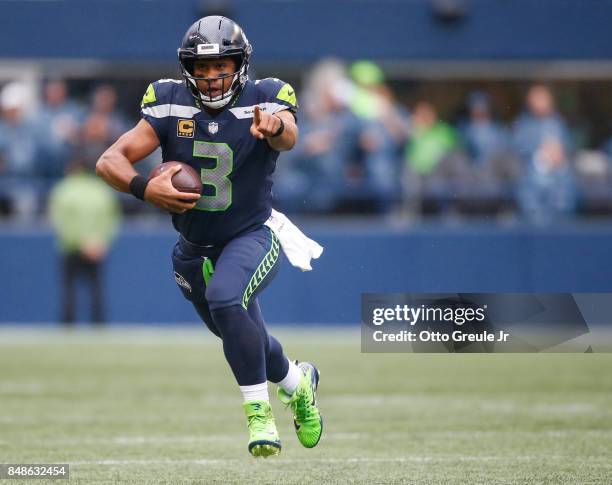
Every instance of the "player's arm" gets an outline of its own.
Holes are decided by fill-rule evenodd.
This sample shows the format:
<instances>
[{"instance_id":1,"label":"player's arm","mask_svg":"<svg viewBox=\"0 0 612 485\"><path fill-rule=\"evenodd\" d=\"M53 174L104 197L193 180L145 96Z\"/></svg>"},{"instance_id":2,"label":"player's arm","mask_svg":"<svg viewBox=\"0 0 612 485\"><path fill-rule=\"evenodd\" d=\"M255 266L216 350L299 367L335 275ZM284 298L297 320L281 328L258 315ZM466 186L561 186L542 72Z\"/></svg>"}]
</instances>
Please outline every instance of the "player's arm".
<instances>
[{"instance_id":1,"label":"player's arm","mask_svg":"<svg viewBox=\"0 0 612 485\"><path fill-rule=\"evenodd\" d=\"M250 129L252 135L260 139L266 139L270 147L278 151L286 151L291 149L297 141L298 133L298 129L293 115L289 110L285 110L272 114L268 114L261 111L258 105L254 109L253 122Z\"/></svg>"},{"instance_id":2,"label":"player's arm","mask_svg":"<svg viewBox=\"0 0 612 485\"><path fill-rule=\"evenodd\" d=\"M130 184L138 174L132 165L152 153L160 144L157 134L149 122L143 119L133 128L124 134L110 147L102 155L96 165L96 173L112 187L122 192L131 193ZM172 186L171 179L174 174L179 171L181 167L173 167L147 183L144 195L145 200L161 208L172 212L181 213L194 207L199 195L180 192Z\"/></svg>"}]
</instances>

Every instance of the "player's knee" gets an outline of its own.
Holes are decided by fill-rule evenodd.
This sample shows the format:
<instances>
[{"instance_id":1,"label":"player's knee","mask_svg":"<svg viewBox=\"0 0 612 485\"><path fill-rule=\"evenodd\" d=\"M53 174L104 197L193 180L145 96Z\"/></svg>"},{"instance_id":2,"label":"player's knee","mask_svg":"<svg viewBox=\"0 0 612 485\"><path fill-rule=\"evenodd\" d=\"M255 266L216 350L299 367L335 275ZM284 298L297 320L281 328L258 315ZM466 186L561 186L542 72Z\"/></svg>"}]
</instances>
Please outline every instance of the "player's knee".
<instances>
[{"instance_id":1,"label":"player's knee","mask_svg":"<svg viewBox=\"0 0 612 485\"><path fill-rule=\"evenodd\" d=\"M207 287L205 293L206 300L211 310L237 305L241 303L241 298L238 292L227 285L223 285L215 282L213 278Z\"/></svg>"}]
</instances>

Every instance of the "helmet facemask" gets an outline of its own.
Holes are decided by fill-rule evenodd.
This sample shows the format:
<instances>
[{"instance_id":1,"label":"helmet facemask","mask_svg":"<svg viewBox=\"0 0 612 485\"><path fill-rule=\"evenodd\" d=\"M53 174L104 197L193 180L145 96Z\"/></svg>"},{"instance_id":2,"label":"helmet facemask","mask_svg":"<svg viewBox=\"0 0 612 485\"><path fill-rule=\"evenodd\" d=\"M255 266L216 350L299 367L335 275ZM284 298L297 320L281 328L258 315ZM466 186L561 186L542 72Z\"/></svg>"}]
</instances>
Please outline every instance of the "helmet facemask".
<instances>
[{"instance_id":1,"label":"helmet facemask","mask_svg":"<svg viewBox=\"0 0 612 485\"><path fill-rule=\"evenodd\" d=\"M233 97L244 85L248 78L248 57L243 55L229 55L215 58L200 56L195 56L190 52L179 50L179 61L184 79L193 96L205 106L212 109L219 109L228 104ZM194 75L194 66L196 61L200 59L222 59L227 58L233 59L236 64L237 68L235 72L222 75L214 78L198 77ZM221 94L213 97L212 95L211 82L221 80ZM202 91L198 88L197 81L208 81L209 91ZM232 80L230 87L224 92L223 87L225 80L231 76Z\"/></svg>"}]
</instances>

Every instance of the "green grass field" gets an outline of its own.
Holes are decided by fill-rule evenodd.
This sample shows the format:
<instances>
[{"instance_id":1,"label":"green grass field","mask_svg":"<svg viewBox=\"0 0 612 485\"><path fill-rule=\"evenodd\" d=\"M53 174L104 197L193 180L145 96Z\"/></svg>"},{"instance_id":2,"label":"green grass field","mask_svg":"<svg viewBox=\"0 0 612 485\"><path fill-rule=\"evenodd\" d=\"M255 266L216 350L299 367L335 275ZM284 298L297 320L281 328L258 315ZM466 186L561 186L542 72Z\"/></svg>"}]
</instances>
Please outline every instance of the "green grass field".
<instances>
[{"instance_id":1,"label":"green grass field","mask_svg":"<svg viewBox=\"0 0 612 485\"><path fill-rule=\"evenodd\" d=\"M523 354L517 355L361 354L358 333L351 331L277 332L290 356L314 361L322 371L319 399L326 427L320 446L310 451L301 447L294 434L289 412L283 409L270 389L284 450L279 457L255 460L247 453L247 434L239 392L225 363L219 343L206 329L180 329L174 330L114 330L98 332L0 329L0 463L70 463L70 480L26 483L165 483L169 484L250 483L307 484L311 483L520 484L612 484L612 354Z\"/></svg>"}]
</instances>

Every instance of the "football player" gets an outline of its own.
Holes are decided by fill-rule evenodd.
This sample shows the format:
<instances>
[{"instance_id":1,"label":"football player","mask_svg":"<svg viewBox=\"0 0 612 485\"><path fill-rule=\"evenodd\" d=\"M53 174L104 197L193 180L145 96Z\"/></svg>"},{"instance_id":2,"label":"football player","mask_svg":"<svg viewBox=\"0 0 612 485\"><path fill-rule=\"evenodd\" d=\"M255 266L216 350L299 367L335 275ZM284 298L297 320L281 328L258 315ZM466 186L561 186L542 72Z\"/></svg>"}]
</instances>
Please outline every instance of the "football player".
<instances>
[{"instance_id":1,"label":"football player","mask_svg":"<svg viewBox=\"0 0 612 485\"><path fill-rule=\"evenodd\" d=\"M150 84L142 100L141 111L142 119L103 154L97 163L97 173L111 186L173 213L173 225L180 234L172 255L176 283L211 331L222 340L224 354L241 389L250 435L248 449L253 456L277 455L282 448L269 402L267 380L278 384L278 395L282 402L291 407L298 440L307 448L316 446L322 434L322 420L315 401L319 374L314 364L293 362L286 357L279 341L267 332L256 297L276 275L279 264L279 242L274 232L265 224L271 214L271 177L280 151L289 150L295 145L298 134L295 115L298 107L294 90L289 84L274 78L250 81L247 73L252 47L238 23L221 16L208 16L197 21L188 29L177 52L183 80L163 79ZM154 151L160 145L164 161L185 161L200 173L204 189L202 195L179 192L172 186L171 177L181 168L175 167L150 180L138 175L132 165Z\"/></svg>"}]
</instances>

